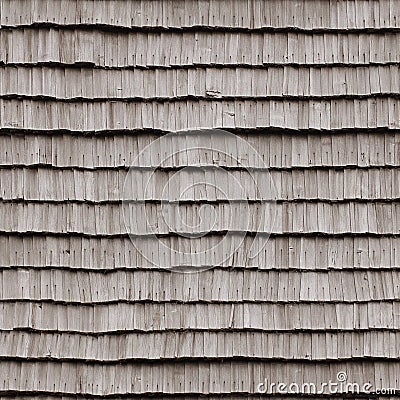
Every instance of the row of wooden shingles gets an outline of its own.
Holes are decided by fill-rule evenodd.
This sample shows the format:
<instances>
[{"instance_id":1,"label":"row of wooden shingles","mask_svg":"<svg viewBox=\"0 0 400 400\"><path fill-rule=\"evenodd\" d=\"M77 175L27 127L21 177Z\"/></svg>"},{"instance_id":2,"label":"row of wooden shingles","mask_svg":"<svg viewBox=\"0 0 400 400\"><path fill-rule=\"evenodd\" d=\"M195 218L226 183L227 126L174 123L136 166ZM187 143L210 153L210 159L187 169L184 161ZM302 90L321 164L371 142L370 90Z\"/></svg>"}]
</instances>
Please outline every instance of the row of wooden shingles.
<instances>
[{"instance_id":1,"label":"row of wooden shingles","mask_svg":"<svg viewBox=\"0 0 400 400\"><path fill-rule=\"evenodd\" d=\"M80 167L85 168L108 167L179 167L205 165L213 165L231 167L280 168L313 167L321 166L333 167L357 166L361 167L400 166L400 135L396 133L362 133L355 131L344 133L318 133L314 134L294 133L277 134L260 131L259 133L217 136L213 133L201 132L192 139L193 135L169 135L162 137L155 133L98 136L92 135L77 135L61 134L57 135L37 134L16 135L12 134L0 134L0 165L12 166L21 165L47 164L59 167ZM156 138L160 140L149 146Z\"/></svg>"},{"instance_id":2,"label":"row of wooden shingles","mask_svg":"<svg viewBox=\"0 0 400 400\"><path fill-rule=\"evenodd\" d=\"M135 239L134 246L129 238L108 238L68 236L63 237L38 235L12 235L8 233L0 235L0 243L4 251L0 253L0 267L39 267L48 266L106 271L117 269L165 269L185 259L187 253L191 253L190 263L194 266L212 266L285 270L290 269L306 270L351 269L400 268L400 237L380 237L347 235L341 238L325 236L293 236L271 237L267 242L265 237L247 237L243 238L240 234L229 236L215 252L211 251L202 256L193 256L209 249L215 249L223 237L215 235L205 236L194 240L178 236L158 239L154 238ZM155 258L156 266L152 262L152 258L148 255L158 255L159 259Z\"/></svg>"},{"instance_id":3,"label":"row of wooden shingles","mask_svg":"<svg viewBox=\"0 0 400 400\"><path fill-rule=\"evenodd\" d=\"M86 304L145 301L178 302L277 302L282 303L293 302L359 302L389 300L395 300L399 297L400 287L400 270L369 270L317 272L256 271L252 270L232 271L217 269L204 271L200 274L171 274L167 271L138 270L134 271L116 271L106 274L102 271L92 272L61 269L26 269L22 267L0 271L0 301L24 300L51 301Z\"/></svg>"},{"instance_id":4,"label":"row of wooden shingles","mask_svg":"<svg viewBox=\"0 0 400 400\"><path fill-rule=\"evenodd\" d=\"M70 233L111 236L128 234L139 235L160 234L164 235L175 234L185 235L233 232L249 232L265 234L311 233L332 234L400 234L400 204L389 202L372 202L350 201L341 203L300 201L283 203L248 203L244 202L178 204L174 203L160 204L149 203L109 204L65 204L21 202L15 203L0 203L0 231L7 232Z\"/></svg>"},{"instance_id":5,"label":"row of wooden shingles","mask_svg":"<svg viewBox=\"0 0 400 400\"><path fill-rule=\"evenodd\" d=\"M105 361L162 360L189 358L199 361L204 358L211 359L222 359L226 362L233 358L269 359L294 360L302 359L322 361L341 360L355 358L397 358L400 350L400 333L385 331L353 332L272 333L253 331L219 332L192 331L180 332L140 333L126 333L92 336L84 334L33 332L29 333L16 331L0 333L0 334L0 356L4 358L43 358L50 357L55 360L62 361L74 359L78 362L83 360L100 363ZM391 346L381 346L390 341Z\"/></svg>"},{"instance_id":6,"label":"row of wooden shingles","mask_svg":"<svg viewBox=\"0 0 400 400\"><path fill-rule=\"evenodd\" d=\"M154 27L167 28L216 27L253 29L295 27L301 29L354 29L377 28L399 28L400 9L396 0L382 0L378 2L370 0L342 1L304 0L295 4L289 0L273 0L266 3L255 0L243 2L239 0L228 0L224 2L201 2L176 0L167 5L161 1L141 0L128 1L119 0L112 4L100 1L71 4L68 0L46 1L32 3L22 0L5 0L0 9L0 24L8 26L28 25L36 23L48 23L64 25L87 24L97 24L118 27ZM315 13L316 8L319 12Z\"/></svg>"},{"instance_id":7,"label":"row of wooden shingles","mask_svg":"<svg viewBox=\"0 0 400 400\"><path fill-rule=\"evenodd\" d=\"M0 168L0 199L6 200L49 201L53 202L74 201L78 202L139 201L257 201L276 200L280 201L319 200L341 201L346 200L394 200L400 197L400 171L394 168L334 169L297 169L280 171L272 170L226 170L221 168L189 167L184 169L168 170L150 170L138 168L129 170L113 169L106 170L102 169L96 170L37 168Z\"/></svg>"},{"instance_id":8,"label":"row of wooden shingles","mask_svg":"<svg viewBox=\"0 0 400 400\"><path fill-rule=\"evenodd\" d=\"M163 303L149 302L132 304L120 302L113 304L96 305L90 304L84 305L56 304L50 302L14 301L0 304L1 313L0 330L29 329L51 331L92 333L128 331L190 330L206 330L247 329L271 331L315 330L323 332L334 330L391 330L400 328L400 303L396 301L384 301L357 303L308 302L279 304L275 303L259 303L255 302L234 304L224 303Z\"/></svg>"},{"instance_id":9,"label":"row of wooden shingles","mask_svg":"<svg viewBox=\"0 0 400 400\"><path fill-rule=\"evenodd\" d=\"M378 31L373 33L368 32L344 33L331 32L327 33L284 32L272 33L246 32L212 32L208 31L186 32L106 32L98 30L39 28L25 28L0 30L0 60L6 63L14 64L45 63L49 62L66 64L89 63L104 67L146 67L157 66L162 67L204 65L216 64L223 65L248 65L261 66L265 64L360 64L398 62L400 58L399 36L397 32Z\"/></svg>"},{"instance_id":10,"label":"row of wooden shingles","mask_svg":"<svg viewBox=\"0 0 400 400\"><path fill-rule=\"evenodd\" d=\"M153 129L176 132L181 130L221 128L225 129L244 128L250 129L259 128L281 128L297 130L329 130L381 128L396 129L400 128L400 100L393 97L376 98L372 97L360 99L305 100L192 100L165 102L146 102L104 101L60 102L56 101L4 99L0 100L0 129L14 129L89 131L111 131Z\"/></svg>"},{"instance_id":11,"label":"row of wooden shingles","mask_svg":"<svg viewBox=\"0 0 400 400\"><path fill-rule=\"evenodd\" d=\"M306 382L313 382L316 388L323 388L325 396L330 394L325 382L336 382L338 371L346 371L349 380L361 388L367 382L378 382L368 387L372 393L378 388L397 388L397 379L400 369L399 363L381 361L374 363L369 361L357 362L346 361L329 363L321 367L321 363L305 362L283 363L278 361L268 363L262 362L230 361L222 363L218 361L200 362L164 362L156 366L152 363L125 363L106 365L94 365L90 363L58 362L46 361L42 362L4 361L0 373L0 387L1 391L30 392L61 393L100 396L118 394L126 396L131 393L142 394L144 399L152 393L173 395L180 394L210 394L254 393L258 395L257 388L260 383L265 383L268 393L277 394L277 382L291 382L299 388L297 392L309 394L309 386L302 386ZM348 393L347 385L340 385L338 393ZM276 382L271 391L270 382ZM295 390L296 386L291 385L291 390ZM87 377L84 383L82 376ZM383 377L377 381L375 377Z\"/></svg>"},{"instance_id":12,"label":"row of wooden shingles","mask_svg":"<svg viewBox=\"0 0 400 400\"><path fill-rule=\"evenodd\" d=\"M206 98L255 97L296 97L367 96L374 94L397 94L400 90L399 65L374 65L355 67L310 67L276 66L255 69L238 67L214 68L164 69L101 69L53 67L34 66L23 66L13 67L5 66L0 68L0 95L31 96L43 96L61 99L151 99L164 100L188 97Z\"/></svg>"}]
</instances>

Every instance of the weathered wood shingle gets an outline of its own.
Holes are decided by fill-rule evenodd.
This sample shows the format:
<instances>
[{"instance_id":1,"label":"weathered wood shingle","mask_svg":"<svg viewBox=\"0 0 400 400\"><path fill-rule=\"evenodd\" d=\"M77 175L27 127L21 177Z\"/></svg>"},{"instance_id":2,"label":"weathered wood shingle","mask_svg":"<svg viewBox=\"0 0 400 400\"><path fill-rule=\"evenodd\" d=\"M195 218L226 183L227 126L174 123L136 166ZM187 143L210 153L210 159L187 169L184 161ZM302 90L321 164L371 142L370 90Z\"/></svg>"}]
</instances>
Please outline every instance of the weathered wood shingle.
<instances>
[{"instance_id":1,"label":"weathered wood shingle","mask_svg":"<svg viewBox=\"0 0 400 400\"><path fill-rule=\"evenodd\" d=\"M139 0L104 2L100 0L92 1L55 0L50 4L43 1L7 0L3 2L0 10L1 24L7 26L20 26L36 24L63 26L90 25L94 28L112 27L122 30L128 28L143 29L152 27L162 29L222 28L223 30L238 29L246 30L269 29L321 31L380 29L395 29L399 27L400 8L396 0L358 0L354 1L316 0L305 0L294 3L290 0L272 0L266 3L258 0L234 0L202 2L195 2L182 0L164 1Z\"/></svg>"}]
</instances>

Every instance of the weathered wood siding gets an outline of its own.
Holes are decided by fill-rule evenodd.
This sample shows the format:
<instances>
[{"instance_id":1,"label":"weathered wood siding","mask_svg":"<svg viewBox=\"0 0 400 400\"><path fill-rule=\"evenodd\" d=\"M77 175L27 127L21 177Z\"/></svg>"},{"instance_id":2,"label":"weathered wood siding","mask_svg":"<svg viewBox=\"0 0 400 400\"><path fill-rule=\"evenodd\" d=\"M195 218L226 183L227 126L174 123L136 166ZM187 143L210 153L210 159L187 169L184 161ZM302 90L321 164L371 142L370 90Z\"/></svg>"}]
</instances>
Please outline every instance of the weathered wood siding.
<instances>
[{"instance_id":1,"label":"weathered wood siding","mask_svg":"<svg viewBox=\"0 0 400 400\"><path fill-rule=\"evenodd\" d=\"M371 383L375 389L362 398L387 399L374 394L377 388L400 388L400 1L392 0L0 0L0 400L13 398L41 400L102 398L203 399L261 399L256 387L260 382L321 383L336 379L338 371L347 372L349 382ZM242 220L241 197L227 186L228 200L238 204L232 208L218 192L193 191L173 207L196 225L198 205L204 202L220 217L207 235L195 240L185 237L208 227L188 232L171 218L174 231L158 220L162 201L170 200L195 172L188 170L176 187L161 191L180 167L209 164L211 155L202 148L165 160L161 150L136 159L141 150L166 132L202 128L224 128L254 146L263 161L250 157L239 144L226 142L226 151L237 159L220 156L210 163L225 168L245 188L252 220L247 224ZM139 216L145 212L152 217L131 232L154 256L156 267L133 246L123 220L121 200L133 200L130 205ZM143 179L155 166L157 179L150 187L122 190L134 162ZM243 172L248 167L268 192L269 176L275 186L274 202L264 203ZM171 273L170 266L182 264L210 269L196 274ZM196 255L218 243L227 230L235 230L217 254ZM221 185L220 169L203 168L207 182ZM182 134L168 136L168 148L177 149L186 138ZM258 224L266 214L276 216L275 223ZM243 231L247 233L240 248L231 251ZM149 235L157 225L158 239ZM331 397L327 391L314 399Z\"/></svg>"}]
</instances>

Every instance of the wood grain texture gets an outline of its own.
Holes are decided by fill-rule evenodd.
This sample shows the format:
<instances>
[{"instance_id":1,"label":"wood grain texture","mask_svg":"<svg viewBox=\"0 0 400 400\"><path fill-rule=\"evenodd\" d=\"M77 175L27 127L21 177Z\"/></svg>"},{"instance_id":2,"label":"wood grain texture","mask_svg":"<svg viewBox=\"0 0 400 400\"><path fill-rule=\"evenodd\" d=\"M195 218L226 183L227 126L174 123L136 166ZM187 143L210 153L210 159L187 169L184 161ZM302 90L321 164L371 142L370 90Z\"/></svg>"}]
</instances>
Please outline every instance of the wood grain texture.
<instances>
[{"instance_id":1,"label":"wood grain texture","mask_svg":"<svg viewBox=\"0 0 400 400\"><path fill-rule=\"evenodd\" d=\"M106 69L72 66L42 66L33 64L13 67L0 67L0 96L4 98L21 97L77 102L84 100L111 100L124 99L128 101L169 101L175 99L255 99L271 98L277 100L281 98L293 99L351 98L398 96L400 90L399 65L357 65L315 67L311 65L303 66L266 66L261 68L233 67L218 68L206 67L159 69Z\"/></svg>"},{"instance_id":2,"label":"wood grain texture","mask_svg":"<svg viewBox=\"0 0 400 400\"><path fill-rule=\"evenodd\" d=\"M400 130L400 99L393 97L377 98L371 97L355 100L346 99L330 100L228 100L174 100L166 103L152 102L130 102L120 101L112 102L104 101L100 102L84 101L77 103L35 100L0 99L0 129L52 131L64 130L76 133L91 131L103 132L153 129L173 132L194 129L211 129L215 128L230 129L278 128L293 130L309 130L318 131L331 130L340 132L341 130L383 128L390 130ZM157 118L160 114L164 118Z\"/></svg>"},{"instance_id":3,"label":"wood grain texture","mask_svg":"<svg viewBox=\"0 0 400 400\"><path fill-rule=\"evenodd\" d=\"M267 242L264 237L244 237L233 234L230 239L231 244L243 239L243 243L233 253L229 245L221 250L220 263L216 266L215 261L216 255L211 252L202 257L191 256L191 265L238 269L282 270L315 271L342 270L363 270L374 269L397 270L400 266L400 236L368 235L293 235L292 234L271 236ZM203 246L208 249L219 244L222 237L217 235L208 235L197 241L173 235L158 239L148 238L135 242L136 246L146 244L148 251L158 254L159 258L170 262L156 266L134 246L128 237L107 238L98 236L86 237L71 234L57 235L25 233L7 233L0 234L1 247L5 250L0 257L0 267L7 268L25 267L43 269L54 267L67 270L100 271L107 274L115 270L168 270L171 265L171 253L175 254L193 249L198 252ZM256 253L248 253L253 245ZM176 257L175 262L180 260Z\"/></svg>"},{"instance_id":4,"label":"wood grain texture","mask_svg":"<svg viewBox=\"0 0 400 400\"><path fill-rule=\"evenodd\" d=\"M325 0L304 0L294 3L290 0L272 0L267 3L259 0L236 0L195 2L182 0L132 0L128 2L121 0L110 2L84 0L77 2L70 0L55 0L50 3L45 0L37 0L33 2L25 0L5 0L0 9L0 24L8 26L19 26L41 24L90 26L95 29L107 28L120 29L134 28L138 29L153 28L164 29L219 28L224 30L237 29L250 30L265 29L291 29L311 31L383 29L395 29L399 27L400 8L396 0L347 0L343 1Z\"/></svg>"},{"instance_id":5,"label":"wood grain texture","mask_svg":"<svg viewBox=\"0 0 400 400\"><path fill-rule=\"evenodd\" d=\"M132 331L147 332L171 330L175 331L193 329L206 331L211 330L216 331L233 329L240 330L244 329L277 332L308 331L324 331L391 330L398 330L400 326L400 301L384 301L361 303L333 302L306 303L240 303L236 305L221 303L159 303L153 302L129 304L125 303L96 305L84 304L54 304L47 302L32 302L28 301L0 303L1 316L0 323L0 330L30 330L91 333L89 334Z\"/></svg>"},{"instance_id":6,"label":"wood grain texture","mask_svg":"<svg viewBox=\"0 0 400 400\"><path fill-rule=\"evenodd\" d=\"M218 157L218 166L226 168L267 168L271 170L282 170L294 168L337 167L363 168L368 167L382 167L391 168L400 166L400 135L396 132L389 132L385 129L381 132L367 132L357 129L343 133L321 132L312 133L306 132L273 132L266 129L258 131L253 130L248 133L237 134L237 143L234 139L226 143L226 151L233 155L229 158L223 154ZM210 163L217 164L216 152L208 153L200 147L211 144L211 134L206 132L201 136L199 148L188 151L182 150L182 157L165 158L160 151L142 152L151 142L161 137L159 132L130 132L126 134L106 133L105 135L85 134L72 135L58 132L51 134L45 132L32 134L28 131L19 133L9 129L0 133L0 145L3 150L0 154L0 166L31 166L75 167L88 170L112 168L126 169L130 167L173 168L192 166L205 166ZM243 149L239 146L240 140L247 142L255 149L260 157L248 160ZM173 149L178 148L180 139L186 135L170 135L165 139L168 147ZM139 154L143 155L139 162Z\"/></svg>"},{"instance_id":7,"label":"wood grain texture","mask_svg":"<svg viewBox=\"0 0 400 400\"><path fill-rule=\"evenodd\" d=\"M210 65L230 66L296 65L319 65L394 64L400 61L400 49L398 45L399 32L334 33L276 32L269 33L249 32L233 32L229 31L217 32L204 31L196 32L134 32L122 33L91 30L52 28L39 28L27 27L18 29L14 28L7 28L0 31L0 61L11 65L28 64L86 64L91 66L119 68L124 67L153 68L206 66ZM380 51L383 47L391 51Z\"/></svg>"},{"instance_id":8,"label":"wood grain texture","mask_svg":"<svg viewBox=\"0 0 400 400\"><path fill-rule=\"evenodd\" d=\"M349 382L371 382L373 389L361 398L397 400L393 392L379 398L378 388L394 388L399 396L400 308L400 45L400 2L392 0L2 0L0 8L0 399L104 399L261 400L256 386L261 382L320 383L336 380L338 371L346 371ZM325 392L311 396L314 400L350 398L349 394ZM300 387L297 395L270 394L276 400L309 397ZM234 140L222 139L210 131L216 128L228 129ZM177 267L205 271L188 274L170 270ZM183 130L207 129L197 138ZM142 152L152 142L152 151Z\"/></svg>"},{"instance_id":9,"label":"wood grain texture","mask_svg":"<svg viewBox=\"0 0 400 400\"><path fill-rule=\"evenodd\" d=\"M0 297L2 302L29 300L36 302L41 301L49 303L84 305L115 304L119 302L129 304L137 302L196 303L281 303L360 303L398 300L400 288L400 273L399 269L381 271L376 268L368 268L353 270L302 271L290 270L257 270L249 268L231 271L226 269L212 269L199 274L189 275L172 273L168 271L140 270L113 270L106 274L102 271L75 271L49 267L45 269L16 267L0 270Z\"/></svg>"},{"instance_id":10,"label":"wood grain texture","mask_svg":"<svg viewBox=\"0 0 400 400\"><path fill-rule=\"evenodd\" d=\"M320 364L312 363L294 363L288 364L277 362L268 363L256 362L249 364L245 362L202 362L198 363L184 362L180 363L160 362L156 370L153 363L94 366L88 363L81 366L75 363L67 362L33 362L5 361L2 366L0 388L7 391L26 392L34 385L36 391L46 394L60 393L73 394L77 392L87 396L94 395L101 396L113 394L125 395L133 392L139 394L157 393L176 394L186 393L197 394L205 393L215 394L244 394L257 393L255 388L259 382L266 380L270 382L285 374L291 382L301 383L303 379L314 382L319 386L324 382L335 378L337 371L346 370L349 374L349 379L361 386L364 382L363 377L372 380L376 374L387 374L382 380L382 385L394 387L399 371L399 364L390 362L341 362L331 363L319 369L320 373L315 372ZM55 385L49 384L45 378L50 371L58 379ZM84 385L78 382L82 376L91 381L96 378L96 385ZM17 386L14 381L18 378L22 380L23 384ZM300 366L304 375L298 377L297 371ZM212 376L223 378L213 380Z\"/></svg>"},{"instance_id":11,"label":"wood grain texture","mask_svg":"<svg viewBox=\"0 0 400 400\"><path fill-rule=\"evenodd\" d=\"M302 168L279 170L258 169L254 171L243 169L222 169L210 167L195 167L171 170L167 169L147 170L140 168L128 171L124 169L101 169L89 170L73 168L14 167L0 168L0 198L4 201L13 201L86 203L91 204L114 203L122 201L141 202L173 202L182 201L190 203L205 201L216 202L242 201L243 194L248 202L253 202L270 200L283 201L326 201L339 202L355 200L364 201L393 201L400 198L400 171L396 169L382 168ZM186 191L188 181L196 184L196 190ZM227 183L223 185L224 193L215 189L223 179ZM121 194L120 187L125 187ZM210 185L215 190L209 190Z\"/></svg>"}]
</instances>

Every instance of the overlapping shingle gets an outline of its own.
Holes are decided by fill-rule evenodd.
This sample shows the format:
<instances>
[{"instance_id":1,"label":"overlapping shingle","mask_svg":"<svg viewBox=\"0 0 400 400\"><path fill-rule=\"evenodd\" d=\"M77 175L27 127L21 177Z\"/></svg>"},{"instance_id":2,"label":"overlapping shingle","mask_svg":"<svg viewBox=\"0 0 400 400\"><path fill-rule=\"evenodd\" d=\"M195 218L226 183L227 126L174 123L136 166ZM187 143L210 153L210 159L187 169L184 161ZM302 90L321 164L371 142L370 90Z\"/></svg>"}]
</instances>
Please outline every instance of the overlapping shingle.
<instances>
[{"instance_id":1,"label":"overlapping shingle","mask_svg":"<svg viewBox=\"0 0 400 400\"><path fill-rule=\"evenodd\" d=\"M90 1L72 2L68 0L55 0L50 4L44 1L31 2L24 0L12 1L8 0L3 2L0 11L1 24L8 26L20 26L37 24L66 26L71 25L79 26L92 25L92 29L111 28L118 29L131 28L140 29L153 28L164 29L219 28L224 30L239 29L245 30L268 29L293 29L321 31L377 29L397 29L400 11L396 0L373 0L341 1L309 0L299 2L294 6L291 0L272 0L267 3L256 0L251 0L244 3L240 0L228 0L223 3L217 1L207 2L188 2L177 0L167 2L160 0L134 0L127 3L122 0L111 3L98 0Z\"/></svg>"},{"instance_id":2,"label":"overlapping shingle","mask_svg":"<svg viewBox=\"0 0 400 400\"><path fill-rule=\"evenodd\" d=\"M304 271L290 271L283 269L270 271L247 268L242 270L230 271L226 269L212 269L199 274L179 274L168 271L134 270L115 270L105 274L101 271L73 271L60 268L45 269L16 267L12 269L1 269L0 274L0 293L2 302L11 302L15 300L28 300L64 304L105 304L147 302L227 303L316 303L320 302L333 303L360 303L397 300L399 295L400 270L381 270L377 268L367 268L354 270Z\"/></svg>"},{"instance_id":3,"label":"overlapping shingle","mask_svg":"<svg viewBox=\"0 0 400 400\"><path fill-rule=\"evenodd\" d=\"M76 101L97 99L126 99L132 101L150 100L165 101L180 98L210 99L215 98L227 99L238 98L260 99L265 98L351 98L361 98L373 95L381 97L390 95L397 96L400 90L398 65L358 65L348 66L321 67L305 66L267 66L263 68L230 67L218 68L207 67L160 69L100 69L72 67L29 66L1 67L0 96L5 97L32 97Z\"/></svg>"},{"instance_id":4,"label":"overlapping shingle","mask_svg":"<svg viewBox=\"0 0 400 400\"><path fill-rule=\"evenodd\" d=\"M253 66L294 64L299 65L326 65L389 64L398 63L400 58L400 50L397 45L399 32L364 32L346 33L329 32L325 33L285 32L262 33L256 32L212 32L208 31L190 32L104 32L96 30L23 27L4 29L0 32L0 62L12 64L58 64L63 65L84 64L93 66L118 68L125 67L186 67L214 65L227 66ZM389 52L378 50L383 48L391 49Z\"/></svg>"},{"instance_id":5,"label":"overlapping shingle","mask_svg":"<svg viewBox=\"0 0 400 400\"><path fill-rule=\"evenodd\" d=\"M243 243L234 252L230 246L223 247L222 254L217 255L210 253L203 258L193 257L191 265L215 267L215 258L222 260L218 267L231 267L236 269L247 268L274 270L337 270L398 269L400 265L399 236L374 237L370 236L346 235L342 237L326 236L294 236L289 234L270 238L266 242L264 237L256 238L250 237L244 238ZM5 250L0 259L2 268L29 267L43 269L54 267L64 269L101 271L147 269L169 269L172 264L155 265L138 250L127 237L110 238L90 237L82 237L74 235L35 235L30 233L24 234L0 234L1 247ZM191 248L198 252L203 246L207 249L217 245L221 240L221 236L207 235L198 241L172 235L161 239L145 238L148 252L159 255L160 260L171 260L171 255ZM232 235L229 242L235 243L242 240L241 235ZM143 244L137 238L136 245ZM254 245L254 254L249 252Z\"/></svg>"},{"instance_id":6,"label":"overlapping shingle","mask_svg":"<svg viewBox=\"0 0 400 400\"><path fill-rule=\"evenodd\" d=\"M233 202L245 199L249 202L272 200L281 201L349 201L353 200L390 201L400 198L399 172L395 169L373 167L360 169L354 168L299 168L284 170L252 169L223 169L212 167L193 167L173 170L167 169L147 170L139 168L128 171L124 169L102 169L90 170L63 168L58 169L37 167L31 168L0 168L0 197L5 201L20 200L40 202L113 203L122 201L183 202L209 201ZM186 186L189 181L196 185L196 189L188 191ZM219 185L225 189L221 191L214 189ZM121 194L120 188L124 188Z\"/></svg>"}]
</instances>

